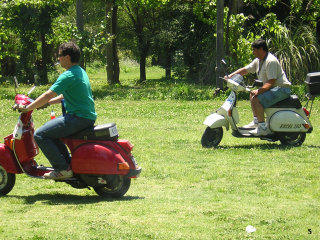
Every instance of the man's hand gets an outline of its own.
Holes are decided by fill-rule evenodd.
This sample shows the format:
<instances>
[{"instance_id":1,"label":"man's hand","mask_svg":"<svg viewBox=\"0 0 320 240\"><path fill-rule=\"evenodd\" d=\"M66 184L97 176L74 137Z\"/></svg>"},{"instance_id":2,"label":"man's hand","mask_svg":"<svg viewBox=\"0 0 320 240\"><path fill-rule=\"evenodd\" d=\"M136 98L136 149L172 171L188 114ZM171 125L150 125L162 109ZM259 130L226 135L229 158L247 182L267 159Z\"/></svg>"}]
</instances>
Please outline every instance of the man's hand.
<instances>
[{"instance_id":1,"label":"man's hand","mask_svg":"<svg viewBox=\"0 0 320 240\"><path fill-rule=\"evenodd\" d=\"M255 96L259 95L259 89L255 89L254 91L253 89L250 93L251 96Z\"/></svg>"},{"instance_id":2,"label":"man's hand","mask_svg":"<svg viewBox=\"0 0 320 240\"><path fill-rule=\"evenodd\" d=\"M20 112L25 113L29 111L29 110L26 109L27 106L25 105L20 104L16 104L12 107L13 109L14 110L18 110Z\"/></svg>"}]
</instances>

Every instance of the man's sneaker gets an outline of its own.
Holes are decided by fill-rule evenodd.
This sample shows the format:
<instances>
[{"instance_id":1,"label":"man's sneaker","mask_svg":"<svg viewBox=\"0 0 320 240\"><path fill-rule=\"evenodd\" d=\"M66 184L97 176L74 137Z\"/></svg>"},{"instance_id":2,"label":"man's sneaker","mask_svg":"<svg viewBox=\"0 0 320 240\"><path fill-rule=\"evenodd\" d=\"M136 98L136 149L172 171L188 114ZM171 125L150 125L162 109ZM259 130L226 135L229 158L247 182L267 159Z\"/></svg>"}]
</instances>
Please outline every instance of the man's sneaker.
<instances>
[{"instance_id":1,"label":"man's sneaker","mask_svg":"<svg viewBox=\"0 0 320 240\"><path fill-rule=\"evenodd\" d=\"M270 133L266 125L265 124L261 125L263 124L258 124L258 127L255 129L250 131L249 133L256 136L265 136L269 134Z\"/></svg>"},{"instance_id":2,"label":"man's sneaker","mask_svg":"<svg viewBox=\"0 0 320 240\"><path fill-rule=\"evenodd\" d=\"M62 170L60 171L54 170L44 174L43 177L47 179L50 179L57 180L69 178L73 176L73 174L72 170Z\"/></svg>"},{"instance_id":3,"label":"man's sneaker","mask_svg":"<svg viewBox=\"0 0 320 240\"><path fill-rule=\"evenodd\" d=\"M257 128L258 127L258 123L257 123L254 121L253 121L248 124L241 127L241 128L252 129Z\"/></svg>"}]
</instances>

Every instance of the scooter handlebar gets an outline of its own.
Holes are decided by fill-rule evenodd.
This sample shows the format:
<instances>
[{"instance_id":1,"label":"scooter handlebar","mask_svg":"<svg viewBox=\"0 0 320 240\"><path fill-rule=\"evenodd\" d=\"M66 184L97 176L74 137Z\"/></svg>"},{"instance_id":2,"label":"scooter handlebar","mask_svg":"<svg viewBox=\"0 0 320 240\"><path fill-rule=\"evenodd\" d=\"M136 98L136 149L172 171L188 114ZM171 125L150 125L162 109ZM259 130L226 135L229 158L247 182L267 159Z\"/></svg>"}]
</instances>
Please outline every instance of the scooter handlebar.
<instances>
[{"instance_id":1,"label":"scooter handlebar","mask_svg":"<svg viewBox=\"0 0 320 240\"><path fill-rule=\"evenodd\" d=\"M227 86L232 90L236 92L239 92L244 91L249 92L251 91L248 87L241 84L240 84L232 79L230 78L224 80L228 81L227 82Z\"/></svg>"},{"instance_id":2,"label":"scooter handlebar","mask_svg":"<svg viewBox=\"0 0 320 240\"><path fill-rule=\"evenodd\" d=\"M12 107L12 108L14 111L18 109L24 107L21 105L20 107L19 104L14 104Z\"/></svg>"}]
</instances>

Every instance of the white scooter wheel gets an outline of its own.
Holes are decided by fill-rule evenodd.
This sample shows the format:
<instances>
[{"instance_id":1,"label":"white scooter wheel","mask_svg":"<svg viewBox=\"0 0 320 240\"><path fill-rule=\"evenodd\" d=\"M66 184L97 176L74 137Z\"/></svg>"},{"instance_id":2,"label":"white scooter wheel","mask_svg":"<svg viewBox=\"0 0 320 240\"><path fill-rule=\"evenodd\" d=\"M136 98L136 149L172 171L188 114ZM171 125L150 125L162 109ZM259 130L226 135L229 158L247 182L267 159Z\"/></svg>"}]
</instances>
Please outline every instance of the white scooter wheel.
<instances>
[{"instance_id":1,"label":"white scooter wheel","mask_svg":"<svg viewBox=\"0 0 320 240\"><path fill-rule=\"evenodd\" d=\"M201 143L204 148L212 148L218 146L218 145L221 141L223 136L223 129L222 127L214 128L207 127L203 134L202 138L201 139Z\"/></svg>"}]
</instances>

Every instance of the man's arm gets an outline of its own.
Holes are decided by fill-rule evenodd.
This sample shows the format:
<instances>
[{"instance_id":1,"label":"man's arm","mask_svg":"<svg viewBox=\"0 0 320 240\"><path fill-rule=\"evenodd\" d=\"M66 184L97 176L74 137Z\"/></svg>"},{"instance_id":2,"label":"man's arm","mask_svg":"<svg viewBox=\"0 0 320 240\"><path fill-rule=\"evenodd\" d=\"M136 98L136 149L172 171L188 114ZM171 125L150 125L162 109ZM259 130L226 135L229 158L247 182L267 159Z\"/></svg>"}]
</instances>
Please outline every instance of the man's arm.
<instances>
[{"instance_id":1,"label":"man's arm","mask_svg":"<svg viewBox=\"0 0 320 240\"><path fill-rule=\"evenodd\" d=\"M56 93L51 90L49 90L47 91L41 95L33 102L24 108L19 110L23 111L21 112L27 112L41 107L47 103L53 98L54 98L58 95Z\"/></svg>"},{"instance_id":2,"label":"man's arm","mask_svg":"<svg viewBox=\"0 0 320 240\"><path fill-rule=\"evenodd\" d=\"M59 104L60 103L63 98L64 100L64 96L61 94L58 96L53 98L48 101L48 104L52 105L53 104Z\"/></svg>"},{"instance_id":3,"label":"man's arm","mask_svg":"<svg viewBox=\"0 0 320 240\"><path fill-rule=\"evenodd\" d=\"M276 81L276 79L271 79L269 80L260 88L252 91L252 94L255 95L259 95L267 91L272 88Z\"/></svg>"},{"instance_id":4,"label":"man's arm","mask_svg":"<svg viewBox=\"0 0 320 240\"><path fill-rule=\"evenodd\" d=\"M245 67L241 68L232 73L225 77L230 78L236 74L240 74L242 76L247 74L249 72L244 68Z\"/></svg>"}]
</instances>

